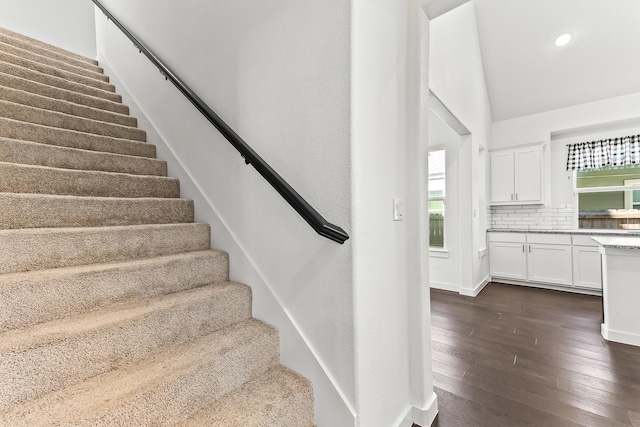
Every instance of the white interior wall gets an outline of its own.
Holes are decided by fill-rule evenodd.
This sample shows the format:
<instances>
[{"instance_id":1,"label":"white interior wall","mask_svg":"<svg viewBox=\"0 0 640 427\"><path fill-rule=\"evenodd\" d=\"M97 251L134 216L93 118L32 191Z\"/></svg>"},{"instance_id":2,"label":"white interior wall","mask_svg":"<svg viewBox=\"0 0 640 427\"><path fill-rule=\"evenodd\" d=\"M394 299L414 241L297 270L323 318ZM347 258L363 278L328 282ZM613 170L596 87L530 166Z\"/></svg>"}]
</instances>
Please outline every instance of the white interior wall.
<instances>
[{"instance_id":1,"label":"white interior wall","mask_svg":"<svg viewBox=\"0 0 640 427\"><path fill-rule=\"evenodd\" d=\"M92 2L88 0L61 0L57 1L43 0L1 0L0 5L0 26L49 43L76 53L92 58L96 58L96 36L94 16L94 7Z\"/></svg>"},{"instance_id":2,"label":"white interior wall","mask_svg":"<svg viewBox=\"0 0 640 427\"><path fill-rule=\"evenodd\" d=\"M575 205L576 199L573 189L573 173L566 171L566 144L632 134L640 133L640 93L636 93L604 100L493 123L491 143L491 148L499 148L531 142L541 141L549 145L544 157L545 200L547 207L555 208L567 205ZM577 216L573 226L577 227Z\"/></svg>"},{"instance_id":3,"label":"white interior wall","mask_svg":"<svg viewBox=\"0 0 640 427\"><path fill-rule=\"evenodd\" d=\"M351 231L351 190L349 110L349 44L350 19L349 4L339 0L319 3L280 0L263 7L255 3L144 1L123 3L114 0L103 3L157 53L180 76L327 219ZM274 324L281 332L281 361L314 381L317 425L354 425L353 320L351 257L351 239L343 246L319 237L283 200L192 107L104 17L100 17L99 50L157 132L157 140L150 140L161 148L160 155L170 162L169 173L181 179L182 196L195 199L197 220L212 224L212 246L230 252L231 278L250 285L254 293L254 316Z\"/></svg>"},{"instance_id":4,"label":"white interior wall","mask_svg":"<svg viewBox=\"0 0 640 427\"><path fill-rule=\"evenodd\" d=\"M356 396L359 426L410 426L414 421L426 426L433 420L437 406L431 379L427 248L426 243L426 188L425 183L428 146L420 114L427 114L425 102L428 90L426 71L428 44L428 23L418 1L400 2L393 0L354 0L352 8L352 167L353 221ZM393 221L393 198L406 200L404 221Z\"/></svg>"},{"instance_id":5,"label":"white interior wall","mask_svg":"<svg viewBox=\"0 0 640 427\"><path fill-rule=\"evenodd\" d=\"M430 63L430 88L453 114L472 133L470 138L461 140L459 151L459 188L458 193L460 232L460 280L458 284L461 293L468 295L476 295L486 283L488 276L488 258L484 256L486 223L486 218L479 211L486 211L486 155L481 154L481 150L488 147L491 121L491 113L485 83L473 2L469 2L431 21ZM454 284L454 272L451 277L443 278L443 283Z\"/></svg>"}]
</instances>

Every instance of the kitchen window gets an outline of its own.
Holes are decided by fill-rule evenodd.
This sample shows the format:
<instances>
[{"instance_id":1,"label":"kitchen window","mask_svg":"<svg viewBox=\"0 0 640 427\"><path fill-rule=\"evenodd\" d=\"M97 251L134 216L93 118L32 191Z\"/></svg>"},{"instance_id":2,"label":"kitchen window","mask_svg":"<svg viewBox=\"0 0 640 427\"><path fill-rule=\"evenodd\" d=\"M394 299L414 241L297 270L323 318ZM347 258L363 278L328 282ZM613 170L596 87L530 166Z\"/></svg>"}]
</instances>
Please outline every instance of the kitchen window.
<instances>
[{"instance_id":1,"label":"kitchen window","mask_svg":"<svg viewBox=\"0 0 640 427\"><path fill-rule=\"evenodd\" d=\"M445 210L446 181L445 178L445 149L440 149L429 152L428 160L429 180L428 186L429 222L429 243L431 248L444 248Z\"/></svg>"},{"instance_id":2,"label":"kitchen window","mask_svg":"<svg viewBox=\"0 0 640 427\"><path fill-rule=\"evenodd\" d=\"M640 166L632 165L577 171L575 180L578 199L578 216L579 228L634 229L640 229Z\"/></svg>"}]
</instances>

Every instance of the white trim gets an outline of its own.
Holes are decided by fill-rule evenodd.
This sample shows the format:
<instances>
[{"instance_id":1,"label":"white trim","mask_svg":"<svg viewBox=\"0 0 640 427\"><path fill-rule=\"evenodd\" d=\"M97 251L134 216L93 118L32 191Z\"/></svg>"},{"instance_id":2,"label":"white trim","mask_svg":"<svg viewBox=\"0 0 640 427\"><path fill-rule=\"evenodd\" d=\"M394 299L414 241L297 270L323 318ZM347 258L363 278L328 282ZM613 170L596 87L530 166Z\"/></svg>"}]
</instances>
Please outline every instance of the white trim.
<instances>
[{"instance_id":1,"label":"white trim","mask_svg":"<svg viewBox=\"0 0 640 427\"><path fill-rule=\"evenodd\" d=\"M589 288L585 288L569 286L564 286L544 283L532 282L528 282L515 280L496 277L492 277L490 281L498 283L521 286L525 286L537 288L554 290L575 293L598 296L602 296L602 291Z\"/></svg>"},{"instance_id":2,"label":"white trim","mask_svg":"<svg viewBox=\"0 0 640 427\"><path fill-rule=\"evenodd\" d=\"M413 411L413 422L422 427L426 427L431 426L435 419L439 411L438 407L438 403L437 396L434 391L428 401L426 408L418 408L414 406Z\"/></svg>"},{"instance_id":3,"label":"white trim","mask_svg":"<svg viewBox=\"0 0 640 427\"><path fill-rule=\"evenodd\" d=\"M438 258L449 258L449 251L446 249L430 248L429 251L429 257Z\"/></svg>"},{"instance_id":4,"label":"white trim","mask_svg":"<svg viewBox=\"0 0 640 427\"><path fill-rule=\"evenodd\" d=\"M601 324L601 333L604 339L615 342L636 346L640 346L640 335L609 329L605 324Z\"/></svg>"},{"instance_id":5,"label":"white trim","mask_svg":"<svg viewBox=\"0 0 640 427\"><path fill-rule=\"evenodd\" d=\"M472 134L465 125L451 112L431 89L429 89L429 110L432 112L452 129L456 133L461 136Z\"/></svg>"},{"instance_id":6,"label":"white trim","mask_svg":"<svg viewBox=\"0 0 640 427\"><path fill-rule=\"evenodd\" d=\"M403 416L400 417L400 421L395 425L398 427L411 427L414 423L421 427L430 427L438 413L438 405L437 396L434 391L430 397L428 402L426 408L419 408L415 406L411 406L407 408Z\"/></svg>"},{"instance_id":7,"label":"white trim","mask_svg":"<svg viewBox=\"0 0 640 427\"><path fill-rule=\"evenodd\" d=\"M575 188L575 192L579 194L582 193L591 193L606 192L627 191L640 190L640 185L632 185L626 186L611 186L595 187L591 187Z\"/></svg>"},{"instance_id":8,"label":"white trim","mask_svg":"<svg viewBox=\"0 0 640 427\"><path fill-rule=\"evenodd\" d=\"M482 258L486 256L488 253L488 247L485 247L478 250L478 258Z\"/></svg>"},{"instance_id":9,"label":"white trim","mask_svg":"<svg viewBox=\"0 0 640 427\"><path fill-rule=\"evenodd\" d=\"M405 411L403 415L401 415L399 423L394 424L398 427L412 427L413 423L413 407L409 406Z\"/></svg>"},{"instance_id":10,"label":"white trim","mask_svg":"<svg viewBox=\"0 0 640 427\"><path fill-rule=\"evenodd\" d=\"M539 146L544 147L548 144L547 143L546 141L534 141L536 142L531 142L512 145L500 147L490 148L488 149L489 153L496 151L500 151L509 149L513 149L526 147L533 146Z\"/></svg>"},{"instance_id":11,"label":"white trim","mask_svg":"<svg viewBox=\"0 0 640 427\"><path fill-rule=\"evenodd\" d=\"M448 291L459 293L460 289L459 285L450 284L435 282L430 282L430 288L431 288Z\"/></svg>"},{"instance_id":12,"label":"white trim","mask_svg":"<svg viewBox=\"0 0 640 427\"><path fill-rule=\"evenodd\" d=\"M462 288L460 290L460 294L466 296L476 297L484 288L489 282L490 284L490 277L488 276L484 279L477 285L472 289L471 290Z\"/></svg>"}]
</instances>

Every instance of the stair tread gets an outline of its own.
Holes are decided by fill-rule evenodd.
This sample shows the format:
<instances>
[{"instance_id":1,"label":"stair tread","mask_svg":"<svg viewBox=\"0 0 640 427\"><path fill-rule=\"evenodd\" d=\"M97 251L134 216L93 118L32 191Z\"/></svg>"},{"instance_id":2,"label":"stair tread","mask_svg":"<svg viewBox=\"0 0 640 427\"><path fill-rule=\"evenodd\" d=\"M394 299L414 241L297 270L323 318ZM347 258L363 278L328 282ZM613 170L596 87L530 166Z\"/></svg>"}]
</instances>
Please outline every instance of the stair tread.
<instances>
[{"instance_id":1,"label":"stair tread","mask_svg":"<svg viewBox=\"0 0 640 427\"><path fill-rule=\"evenodd\" d=\"M107 197L12 193L0 193L0 203L6 215L0 215L0 228L10 229L29 228L76 227L107 225L131 225L153 223L176 223L193 221L193 201L184 199L174 198L140 197L135 198L125 197Z\"/></svg>"},{"instance_id":2,"label":"stair tread","mask_svg":"<svg viewBox=\"0 0 640 427\"><path fill-rule=\"evenodd\" d=\"M0 85L2 89L0 96L3 101L24 105L32 108L36 108L68 115L80 118L84 118L106 123L110 123L133 128L137 128L137 119L131 116L75 103L69 101L43 96L22 90L5 86L1 86L3 82L2 77L7 77L3 74L0 78Z\"/></svg>"},{"instance_id":3,"label":"stair tread","mask_svg":"<svg viewBox=\"0 0 640 427\"><path fill-rule=\"evenodd\" d=\"M41 54L7 42L0 37L0 52L8 53L38 63L42 64L79 75L87 77L104 82L109 82L109 77L103 73L94 68L80 66Z\"/></svg>"},{"instance_id":4,"label":"stair tread","mask_svg":"<svg viewBox=\"0 0 640 427\"><path fill-rule=\"evenodd\" d=\"M150 257L131 259L0 275L0 332L24 327L114 305L134 302L188 289L228 280L228 257L226 253L211 249Z\"/></svg>"},{"instance_id":5,"label":"stair tread","mask_svg":"<svg viewBox=\"0 0 640 427\"><path fill-rule=\"evenodd\" d=\"M129 112L129 108L125 105L119 102L58 87L26 78L16 75L22 70L17 66L12 68L11 64L2 64L7 72L13 69L13 73L9 73L0 71L0 85L6 87L10 87L43 97L65 101L78 106L87 106L107 112L128 116Z\"/></svg>"},{"instance_id":6,"label":"stair tread","mask_svg":"<svg viewBox=\"0 0 640 427\"><path fill-rule=\"evenodd\" d=\"M39 62L1 50L0 48L0 61L8 63L28 69L51 77L58 78L107 92L115 94L115 86L111 83L99 80L54 66Z\"/></svg>"},{"instance_id":7,"label":"stair tread","mask_svg":"<svg viewBox=\"0 0 640 427\"><path fill-rule=\"evenodd\" d=\"M185 422L178 424L185 427L192 426L258 427L265 426L273 427L311 426L313 421L312 389L308 380L279 364L257 378L246 383L200 411Z\"/></svg>"},{"instance_id":8,"label":"stair tread","mask_svg":"<svg viewBox=\"0 0 640 427\"><path fill-rule=\"evenodd\" d=\"M82 196L115 197L146 197L175 198L179 197L179 180L169 177L146 175L138 175L116 172L68 169L46 166L26 165L0 161L0 192Z\"/></svg>"},{"instance_id":9,"label":"stair tread","mask_svg":"<svg viewBox=\"0 0 640 427\"><path fill-rule=\"evenodd\" d=\"M94 59L70 51L62 48L25 35L8 29L0 26L0 33L10 36L10 37L25 41L25 42L56 52L81 60L94 65L98 65L98 61Z\"/></svg>"},{"instance_id":10,"label":"stair tread","mask_svg":"<svg viewBox=\"0 0 640 427\"><path fill-rule=\"evenodd\" d=\"M32 326L28 328L5 331L0 336L0 352L4 352L12 349L37 347L44 344L64 340L70 335L86 334L97 329L132 319L142 317L150 313L202 299L204 295L209 295L222 292L230 288L244 287L246 286L230 281L183 291L168 295L164 295L151 299L118 306L111 306L99 311L84 313Z\"/></svg>"},{"instance_id":11,"label":"stair tread","mask_svg":"<svg viewBox=\"0 0 640 427\"><path fill-rule=\"evenodd\" d=\"M14 46L27 51L31 52L63 62L100 73L104 73L103 68L97 65L95 60L91 60L87 58L77 58L77 54L63 53L60 48L39 46L26 40L13 37L0 31L0 41L6 44Z\"/></svg>"},{"instance_id":12,"label":"stair tread","mask_svg":"<svg viewBox=\"0 0 640 427\"><path fill-rule=\"evenodd\" d=\"M3 244L3 249L0 253L0 273L11 273L82 265L139 258L146 258L163 255L209 249L210 245L210 229L208 225L196 223L175 223L171 224L150 224L119 226L42 228L0 229L0 240Z\"/></svg>"},{"instance_id":13,"label":"stair tread","mask_svg":"<svg viewBox=\"0 0 640 427\"><path fill-rule=\"evenodd\" d=\"M28 141L0 137L0 161L26 165L45 166L56 168L78 170L88 170L129 174L134 175L167 176L167 167L165 161L147 157L87 150L76 148L51 145Z\"/></svg>"},{"instance_id":14,"label":"stair tread","mask_svg":"<svg viewBox=\"0 0 640 427\"><path fill-rule=\"evenodd\" d=\"M64 89L78 92L82 94L94 96L106 99L115 102L122 102L122 96L113 91L102 89L97 87L69 80L63 77L50 74L21 65L8 62L0 58L0 71L4 73L31 80L39 83ZM16 61L21 63L25 61Z\"/></svg>"},{"instance_id":15,"label":"stair tread","mask_svg":"<svg viewBox=\"0 0 640 427\"><path fill-rule=\"evenodd\" d=\"M66 113L59 112L4 100L0 100L0 108L4 118L66 130L71 130L91 135L107 136L137 141L142 142L146 142L146 132L136 127L122 125L76 116Z\"/></svg>"},{"instance_id":16,"label":"stair tread","mask_svg":"<svg viewBox=\"0 0 640 427\"><path fill-rule=\"evenodd\" d=\"M215 284L191 289L138 302L77 315L21 329L10 330L0 334L0 381L0 411L19 403L27 401L115 369L140 362L171 347L189 342L233 324L251 318L251 291L247 286L231 282L222 282Z\"/></svg>"},{"instance_id":17,"label":"stair tread","mask_svg":"<svg viewBox=\"0 0 640 427\"><path fill-rule=\"evenodd\" d=\"M255 319L249 319L221 329L192 342L171 348L135 364L105 373L36 400L13 408L0 415L2 423L25 422L36 424L43 422L70 426L91 425L147 425L170 424L196 412L201 406L228 392L226 383L241 383L256 371L262 373L277 364L277 337L273 328ZM253 362L253 366L245 368L240 365L245 359Z\"/></svg>"},{"instance_id":18,"label":"stair tread","mask_svg":"<svg viewBox=\"0 0 640 427\"><path fill-rule=\"evenodd\" d=\"M154 145L145 142L88 133L72 130L47 126L0 117L0 137L23 140L40 143L95 151L155 158L156 149Z\"/></svg>"}]
</instances>

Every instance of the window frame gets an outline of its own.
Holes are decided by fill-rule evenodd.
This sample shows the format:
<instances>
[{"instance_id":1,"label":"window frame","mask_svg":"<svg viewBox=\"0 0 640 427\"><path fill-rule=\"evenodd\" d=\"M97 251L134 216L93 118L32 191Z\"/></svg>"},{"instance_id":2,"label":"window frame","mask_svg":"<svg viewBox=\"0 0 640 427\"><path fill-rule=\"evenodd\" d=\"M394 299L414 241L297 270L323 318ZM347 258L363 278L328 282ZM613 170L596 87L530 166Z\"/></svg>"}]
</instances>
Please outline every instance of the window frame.
<instances>
[{"instance_id":1,"label":"window frame","mask_svg":"<svg viewBox=\"0 0 640 427\"><path fill-rule=\"evenodd\" d=\"M444 182L444 190L442 196L436 196L432 197L428 194L427 201L428 205L427 210L428 215L432 215L429 204L433 201L442 201L443 223L445 219L447 190L446 192L447 181L446 162L447 151L444 146L429 147L428 153L429 155L434 152L442 151L444 155L444 170L442 174L442 178ZM431 246L431 239L429 242L429 250L431 256L442 257L448 257L446 233L446 226L443 224L443 246ZM432 175L429 168L428 181L432 180ZM430 187L428 192L430 192Z\"/></svg>"}]
</instances>

